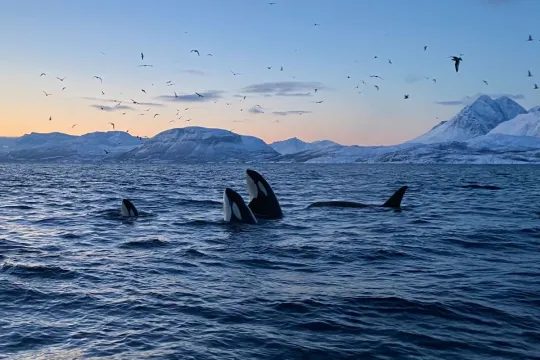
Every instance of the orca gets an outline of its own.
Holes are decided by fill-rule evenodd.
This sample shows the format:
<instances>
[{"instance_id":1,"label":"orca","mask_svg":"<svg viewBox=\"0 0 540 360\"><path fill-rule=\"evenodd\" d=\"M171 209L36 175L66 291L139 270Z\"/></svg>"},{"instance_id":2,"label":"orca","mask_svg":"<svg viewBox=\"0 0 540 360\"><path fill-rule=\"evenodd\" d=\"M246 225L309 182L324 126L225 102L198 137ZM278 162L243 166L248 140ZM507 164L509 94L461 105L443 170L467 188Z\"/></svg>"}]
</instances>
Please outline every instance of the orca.
<instances>
[{"instance_id":1,"label":"orca","mask_svg":"<svg viewBox=\"0 0 540 360\"><path fill-rule=\"evenodd\" d=\"M138 216L138 212L136 208L131 201L127 199L123 199L122 201L121 208L121 215L124 216L130 217L134 217Z\"/></svg>"},{"instance_id":2,"label":"orca","mask_svg":"<svg viewBox=\"0 0 540 360\"><path fill-rule=\"evenodd\" d=\"M308 206L308 208L315 207L339 207L362 208L376 206L392 208L400 208L403 197L405 193L409 186L403 186L394 193L384 204L380 205L372 205L359 203L355 202L345 201L331 201L315 202Z\"/></svg>"},{"instance_id":3,"label":"orca","mask_svg":"<svg viewBox=\"0 0 540 360\"><path fill-rule=\"evenodd\" d=\"M246 177L247 187L251 200L248 205L255 216L268 219L279 219L283 217L283 214L281 208L272 188L265 179L265 178L256 171L251 169L246 169Z\"/></svg>"},{"instance_id":4,"label":"orca","mask_svg":"<svg viewBox=\"0 0 540 360\"><path fill-rule=\"evenodd\" d=\"M241 196L235 191L227 187L224 192L223 199L223 204L224 220L227 222L239 222L251 224L256 224L258 223L254 215L249 207L245 203Z\"/></svg>"}]
</instances>

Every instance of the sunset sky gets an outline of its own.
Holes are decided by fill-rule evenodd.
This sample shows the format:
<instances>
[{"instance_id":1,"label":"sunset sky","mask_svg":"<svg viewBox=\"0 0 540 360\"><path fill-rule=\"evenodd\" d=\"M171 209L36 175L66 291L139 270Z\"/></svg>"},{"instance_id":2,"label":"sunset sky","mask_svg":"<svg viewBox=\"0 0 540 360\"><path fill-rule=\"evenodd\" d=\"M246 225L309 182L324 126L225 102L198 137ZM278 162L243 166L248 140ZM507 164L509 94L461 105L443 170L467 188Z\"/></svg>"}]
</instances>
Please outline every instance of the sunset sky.
<instances>
[{"instance_id":1,"label":"sunset sky","mask_svg":"<svg viewBox=\"0 0 540 360\"><path fill-rule=\"evenodd\" d=\"M425 132L439 122L450 118L475 96L508 94L526 108L540 104L540 90L533 89L535 83L540 84L540 0L275 0L275 6L261 0L159 0L153 1L123 0L64 1L58 0L5 0L0 11L1 49L0 64L2 71L0 136L18 136L32 132L61 132L77 134L111 129L110 122L134 135L151 136L169 128L195 125L222 128L258 137L270 142L295 136L307 141L330 139L340 143L370 145L399 143ZM457 74L449 57L463 53L463 62ZM113 100L123 101L118 108ZM535 41L526 41L530 33ZM182 119L176 119L177 108ZM138 67L149 63L154 67ZM529 69L534 77L526 77ZM142 104L133 104L130 98Z\"/></svg>"}]
</instances>

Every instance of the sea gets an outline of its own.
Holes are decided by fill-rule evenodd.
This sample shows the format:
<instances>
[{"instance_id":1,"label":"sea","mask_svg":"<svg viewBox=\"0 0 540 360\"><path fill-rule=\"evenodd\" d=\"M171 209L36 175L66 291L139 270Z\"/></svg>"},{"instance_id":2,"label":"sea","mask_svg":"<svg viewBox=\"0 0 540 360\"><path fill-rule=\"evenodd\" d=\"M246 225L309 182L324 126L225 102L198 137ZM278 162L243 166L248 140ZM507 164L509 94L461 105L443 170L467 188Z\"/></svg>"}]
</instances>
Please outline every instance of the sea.
<instances>
[{"instance_id":1,"label":"sea","mask_svg":"<svg viewBox=\"0 0 540 360\"><path fill-rule=\"evenodd\" d=\"M100 165L4 164L0 166L0 359L350 359L540 359L540 166L473 165L311 164ZM223 223L223 189L231 186L248 201L245 170L249 167L261 173L272 186L283 208L284 219L260 221L257 225ZM400 210L379 207L355 208L307 208L314 201L343 200L381 205L402 185L409 186ZM120 217L121 198L129 198L141 213L137 219Z\"/></svg>"}]
</instances>

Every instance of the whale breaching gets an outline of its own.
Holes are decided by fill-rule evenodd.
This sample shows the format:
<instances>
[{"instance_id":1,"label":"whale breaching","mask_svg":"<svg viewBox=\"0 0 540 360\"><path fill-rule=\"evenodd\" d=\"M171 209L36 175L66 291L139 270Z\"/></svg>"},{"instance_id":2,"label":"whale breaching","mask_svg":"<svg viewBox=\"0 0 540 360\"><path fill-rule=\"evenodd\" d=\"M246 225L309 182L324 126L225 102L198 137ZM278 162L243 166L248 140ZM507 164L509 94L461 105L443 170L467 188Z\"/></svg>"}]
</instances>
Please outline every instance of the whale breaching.
<instances>
[{"instance_id":1,"label":"whale breaching","mask_svg":"<svg viewBox=\"0 0 540 360\"><path fill-rule=\"evenodd\" d=\"M121 215L124 216L130 217L134 217L138 216L138 212L137 210L131 201L127 199L123 199L122 201L121 208Z\"/></svg>"},{"instance_id":2,"label":"whale breaching","mask_svg":"<svg viewBox=\"0 0 540 360\"><path fill-rule=\"evenodd\" d=\"M271 219L278 219L284 217L281 208L272 188L264 178L264 177L254 170L248 169L246 171L246 179L248 192L251 198L248 206L256 217Z\"/></svg>"},{"instance_id":3,"label":"whale breaching","mask_svg":"<svg viewBox=\"0 0 540 360\"><path fill-rule=\"evenodd\" d=\"M394 193L384 204L380 205L372 205L354 202L346 201L325 201L312 203L308 208L315 207L342 207L363 208L367 207L376 206L394 208L400 208L403 197L405 193L409 186L403 186Z\"/></svg>"},{"instance_id":4,"label":"whale breaching","mask_svg":"<svg viewBox=\"0 0 540 360\"><path fill-rule=\"evenodd\" d=\"M223 203L224 221L229 222L239 222L251 224L256 224L258 223L254 215L249 207L245 203L241 196L235 191L227 187L224 192L223 199Z\"/></svg>"}]
</instances>

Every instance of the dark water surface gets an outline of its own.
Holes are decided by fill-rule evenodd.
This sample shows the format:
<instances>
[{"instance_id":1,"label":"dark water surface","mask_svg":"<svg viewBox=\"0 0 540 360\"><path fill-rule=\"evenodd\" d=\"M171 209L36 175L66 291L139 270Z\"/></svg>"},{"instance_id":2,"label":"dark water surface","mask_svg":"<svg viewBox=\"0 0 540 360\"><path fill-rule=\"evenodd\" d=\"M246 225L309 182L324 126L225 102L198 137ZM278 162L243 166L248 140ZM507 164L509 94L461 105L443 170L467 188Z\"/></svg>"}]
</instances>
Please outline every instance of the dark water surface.
<instances>
[{"instance_id":1,"label":"dark water surface","mask_svg":"<svg viewBox=\"0 0 540 360\"><path fill-rule=\"evenodd\" d=\"M0 358L225 359L539 359L540 353L540 167L520 166L301 165L254 165L272 184L286 214L283 220L243 226L222 224L222 198L224 187L231 186L247 199L244 166L231 165L173 166L146 166L0 165ZM401 185L410 185L401 211L376 208L306 208L312 201L349 200L381 204ZM143 215L134 221L118 218L121 197L130 198ZM473 183L498 186L501 190L460 187Z\"/></svg>"}]
</instances>

